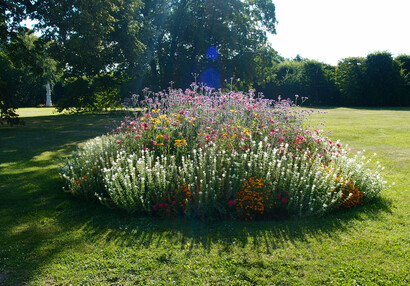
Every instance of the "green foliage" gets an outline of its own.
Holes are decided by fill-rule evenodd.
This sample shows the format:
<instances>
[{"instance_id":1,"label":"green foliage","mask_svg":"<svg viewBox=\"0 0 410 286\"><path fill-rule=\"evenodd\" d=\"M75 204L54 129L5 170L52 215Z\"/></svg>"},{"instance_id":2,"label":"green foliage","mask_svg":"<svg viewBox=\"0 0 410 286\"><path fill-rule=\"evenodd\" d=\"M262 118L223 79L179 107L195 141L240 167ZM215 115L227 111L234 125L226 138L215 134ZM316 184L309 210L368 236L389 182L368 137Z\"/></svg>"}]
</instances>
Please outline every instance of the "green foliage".
<instances>
[{"instance_id":1,"label":"green foliage","mask_svg":"<svg viewBox=\"0 0 410 286\"><path fill-rule=\"evenodd\" d=\"M407 102L404 80L404 76L405 72L401 71L400 64L393 60L392 55L387 52L370 53L366 58L348 58L341 61L338 65L336 71L336 82L340 90L342 96L341 101L353 106L406 106Z\"/></svg>"},{"instance_id":2,"label":"green foliage","mask_svg":"<svg viewBox=\"0 0 410 286\"><path fill-rule=\"evenodd\" d=\"M362 102L363 102L365 106L403 106L405 102L403 102L403 96L401 88L401 80L400 67L393 59L392 55L387 52L377 52L379 53L368 54L365 65L366 69L365 80L366 88Z\"/></svg>"},{"instance_id":3,"label":"green foliage","mask_svg":"<svg viewBox=\"0 0 410 286\"><path fill-rule=\"evenodd\" d=\"M5 65L4 73L2 77L3 85L8 86L7 91L3 93L3 97L7 97L13 103L14 107L25 106L34 106L45 103L46 98L44 85L49 82L52 86L58 80L59 74L57 71L57 63L49 57L48 52L50 43L44 41L35 36L31 30L22 28L10 35L9 40L0 47L4 57L6 57L10 63ZM7 66L12 67L12 71L7 72Z\"/></svg>"},{"instance_id":4,"label":"green foliage","mask_svg":"<svg viewBox=\"0 0 410 286\"><path fill-rule=\"evenodd\" d=\"M252 65L258 49L264 48L267 42L266 31L275 33L275 23L274 4L270 1L256 1L248 2L236 0L220 1L168 1L169 8L166 13L166 21L162 29L162 33L156 38L157 44L150 60L150 79L157 80L161 88L167 87L170 81L174 81L177 86L188 86L192 81L192 73L201 73L212 68L219 72L218 85L222 86L223 80L232 76L243 78L248 82L254 81L255 76L248 73L249 68L248 64ZM218 57L214 59L207 59L206 52L213 45L218 51Z\"/></svg>"},{"instance_id":5,"label":"green foliage","mask_svg":"<svg viewBox=\"0 0 410 286\"><path fill-rule=\"evenodd\" d=\"M56 85L53 92L56 99L57 108L60 112L64 110L70 110L78 112L87 111L106 110L121 106L120 93L121 85L124 81L124 79L113 74L107 74L109 73L91 77L84 76L80 77L70 77Z\"/></svg>"},{"instance_id":6,"label":"green foliage","mask_svg":"<svg viewBox=\"0 0 410 286\"><path fill-rule=\"evenodd\" d=\"M142 43L138 40L139 23L137 19L142 3L136 0L114 1L77 1L69 0L59 1L50 0L35 2L31 16L41 21L37 25L42 31L47 39L52 39L55 45L53 51L55 57L60 59L64 64L65 72L71 76L94 76L114 69L119 70L126 70L130 73L135 72L135 66L139 61L139 57L143 47Z\"/></svg>"},{"instance_id":7,"label":"green foliage","mask_svg":"<svg viewBox=\"0 0 410 286\"><path fill-rule=\"evenodd\" d=\"M410 55L400 55L394 59L398 64L400 68L402 85L401 84L401 89L402 95L400 100L402 101L402 105L405 106L410 106Z\"/></svg>"},{"instance_id":8,"label":"green foliage","mask_svg":"<svg viewBox=\"0 0 410 286\"><path fill-rule=\"evenodd\" d=\"M403 55L394 59L389 52L373 53L364 58L345 58L335 67L307 59L298 55L292 60L284 60L267 42L267 32L275 33L275 6L272 0L228 0L224 1L208 0L125 0L93 1L57 0L35 1L8 0L0 2L0 44L18 71L17 104L21 106L33 106L44 102L44 82L57 83L61 74L72 83L75 77L80 81L86 78L90 85L89 100L80 94L64 93L61 88L68 85L63 78L53 95L55 103L61 100L61 109L73 108L77 110L101 109L116 105L120 100L140 91L146 87L156 91L167 88L172 80L176 87L187 88L195 79L217 88L226 88L224 81L233 77L237 80L235 88L244 90L255 89L262 91L269 98L293 98L296 94L311 99L305 104L319 106L410 106L410 87L408 55ZM18 27L21 21L28 17L36 21L35 29L42 33L40 39ZM212 47L218 52L209 58L206 52ZM85 104L77 106L71 104Z\"/></svg>"},{"instance_id":9,"label":"green foliage","mask_svg":"<svg viewBox=\"0 0 410 286\"><path fill-rule=\"evenodd\" d=\"M90 81L86 76L82 77L67 78L63 85L59 85L57 89L58 94L57 95L60 99L57 103L58 110L61 112L65 109L69 110L73 109L78 112L81 111L88 111L95 110L95 100Z\"/></svg>"},{"instance_id":10,"label":"green foliage","mask_svg":"<svg viewBox=\"0 0 410 286\"><path fill-rule=\"evenodd\" d=\"M399 55L394 59L399 65L403 73L403 77L408 81L409 81L410 73L410 55Z\"/></svg>"},{"instance_id":11,"label":"green foliage","mask_svg":"<svg viewBox=\"0 0 410 286\"><path fill-rule=\"evenodd\" d=\"M292 98L296 95L309 98L308 105L334 105L338 97L338 91L335 84L334 78L335 68L331 66L315 61L299 59L301 60L283 61L273 66L268 74L271 74L268 78L269 83L262 89L267 97L274 98L280 95L284 98Z\"/></svg>"},{"instance_id":12,"label":"green foliage","mask_svg":"<svg viewBox=\"0 0 410 286\"><path fill-rule=\"evenodd\" d=\"M338 86L342 96L343 100L347 106L352 105L359 105L363 97L363 93L365 92L363 87L364 83L365 63L365 59L361 58L347 58L340 61L336 69L336 82Z\"/></svg>"},{"instance_id":13,"label":"green foliage","mask_svg":"<svg viewBox=\"0 0 410 286\"><path fill-rule=\"evenodd\" d=\"M0 3L0 45L8 40L9 36L14 33L12 32L19 27L21 21L26 18L27 6L31 6L30 1L20 0L1 0Z\"/></svg>"},{"instance_id":14,"label":"green foliage","mask_svg":"<svg viewBox=\"0 0 410 286\"><path fill-rule=\"evenodd\" d=\"M19 118L15 111L17 107L17 103L16 92L19 83L17 79L18 77L18 72L12 63L7 55L0 49L0 108L0 123L2 124L5 122L10 125L13 125L21 123Z\"/></svg>"}]
</instances>

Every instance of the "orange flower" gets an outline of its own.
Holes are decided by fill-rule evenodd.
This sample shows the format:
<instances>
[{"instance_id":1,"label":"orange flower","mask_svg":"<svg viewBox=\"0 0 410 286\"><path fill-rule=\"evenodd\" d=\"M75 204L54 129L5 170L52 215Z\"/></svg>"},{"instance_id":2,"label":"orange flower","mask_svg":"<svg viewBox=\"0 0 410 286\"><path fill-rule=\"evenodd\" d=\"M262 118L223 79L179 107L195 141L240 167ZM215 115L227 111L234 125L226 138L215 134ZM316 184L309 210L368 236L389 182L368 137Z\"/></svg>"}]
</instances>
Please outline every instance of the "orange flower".
<instances>
[{"instance_id":1,"label":"orange flower","mask_svg":"<svg viewBox=\"0 0 410 286\"><path fill-rule=\"evenodd\" d=\"M274 204L271 201L272 195L272 191L267 188L263 178L251 177L245 181L242 188L236 195L236 212L239 217L246 220L252 220L257 217L263 215L267 211L271 210Z\"/></svg>"},{"instance_id":2,"label":"orange flower","mask_svg":"<svg viewBox=\"0 0 410 286\"><path fill-rule=\"evenodd\" d=\"M355 187L353 183L352 184L350 180L349 181L345 181L346 185L342 190L342 195L341 202L343 202L338 208L342 209L343 208L352 208L361 205L363 205L363 195L361 191L357 188Z\"/></svg>"}]
</instances>

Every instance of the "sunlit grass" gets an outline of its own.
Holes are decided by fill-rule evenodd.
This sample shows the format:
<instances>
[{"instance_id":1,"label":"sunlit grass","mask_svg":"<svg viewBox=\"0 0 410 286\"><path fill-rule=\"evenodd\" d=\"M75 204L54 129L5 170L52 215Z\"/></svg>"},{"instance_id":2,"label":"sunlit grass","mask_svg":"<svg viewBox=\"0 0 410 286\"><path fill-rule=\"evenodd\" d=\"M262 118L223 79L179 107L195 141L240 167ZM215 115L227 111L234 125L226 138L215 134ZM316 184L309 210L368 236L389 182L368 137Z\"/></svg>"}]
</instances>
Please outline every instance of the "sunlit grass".
<instances>
[{"instance_id":1,"label":"sunlit grass","mask_svg":"<svg viewBox=\"0 0 410 286\"><path fill-rule=\"evenodd\" d=\"M23 108L17 109L16 113L20 115L18 116L22 118L31 117L38 117L45 116L58 115L61 113L58 113L56 108L52 107L34 107L32 108Z\"/></svg>"},{"instance_id":2,"label":"sunlit grass","mask_svg":"<svg viewBox=\"0 0 410 286\"><path fill-rule=\"evenodd\" d=\"M410 134L410 110L327 109L327 115L315 115L311 124L326 120L325 130L332 130L331 137L349 144L353 150L366 149L367 154L378 153L377 158L386 168L386 179L397 184L382 194L380 200L370 205L333 214L325 218L291 219L276 221L242 222L238 221L202 222L180 218L168 219L136 217L75 198L62 192L58 172L61 158L68 156L78 143L106 132L113 117L104 114L72 115L44 114L48 108L18 110L24 115L26 126L0 127L0 285L78 285L82 284L101 285L173 285L264 285L268 284L289 285L408 285L410 281L409 270L410 240L409 214Z\"/></svg>"}]
</instances>

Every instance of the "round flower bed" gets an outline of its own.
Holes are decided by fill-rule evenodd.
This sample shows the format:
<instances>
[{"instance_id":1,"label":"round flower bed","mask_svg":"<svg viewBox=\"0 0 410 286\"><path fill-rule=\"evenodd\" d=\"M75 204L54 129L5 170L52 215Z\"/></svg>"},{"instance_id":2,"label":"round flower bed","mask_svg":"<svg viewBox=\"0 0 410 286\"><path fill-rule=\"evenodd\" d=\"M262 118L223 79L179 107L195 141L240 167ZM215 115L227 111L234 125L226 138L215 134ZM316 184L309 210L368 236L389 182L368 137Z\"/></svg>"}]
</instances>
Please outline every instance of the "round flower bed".
<instances>
[{"instance_id":1,"label":"round flower bed","mask_svg":"<svg viewBox=\"0 0 410 286\"><path fill-rule=\"evenodd\" d=\"M88 141L61 167L61 176L66 182L65 189L73 194L97 200L108 206L124 209L130 212L163 216L227 217L232 216L247 220L263 217L290 215L306 216L311 215L322 215L336 209L349 208L364 204L376 196L385 187L380 175L381 167L369 168L368 163L360 153L350 158L339 141L333 142L318 130L307 129L303 124L311 112L299 108L288 100L271 101L255 95L252 90L247 93L227 92L211 92L194 86L186 91L169 89L166 93L151 93L146 90L144 98L134 95L129 102L137 110L109 134Z\"/></svg>"}]
</instances>

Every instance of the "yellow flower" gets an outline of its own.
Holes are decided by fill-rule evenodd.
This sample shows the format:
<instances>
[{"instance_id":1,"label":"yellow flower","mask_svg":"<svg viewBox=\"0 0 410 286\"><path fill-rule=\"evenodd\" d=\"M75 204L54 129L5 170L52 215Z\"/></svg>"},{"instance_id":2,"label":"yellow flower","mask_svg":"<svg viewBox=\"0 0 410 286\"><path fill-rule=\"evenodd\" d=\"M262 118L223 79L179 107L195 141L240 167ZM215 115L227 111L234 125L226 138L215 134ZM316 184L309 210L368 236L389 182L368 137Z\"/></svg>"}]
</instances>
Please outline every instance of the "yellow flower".
<instances>
[{"instance_id":1,"label":"yellow flower","mask_svg":"<svg viewBox=\"0 0 410 286\"><path fill-rule=\"evenodd\" d=\"M156 138L157 139L165 137L162 135L158 135Z\"/></svg>"},{"instance_id":2,"label":"yellow flower","mask_svg":"<svg viewBox=\"0 0 410 286\"><path fill-rule=\"evenodd\" d=\"M155 109L151 111L158 113L160 110L161 109Z\"/></svg>"},{"instance_id":3,"label":"yellow flower","mask_svg":"<svg viewBox=\"0 0 410 286\"><path fill-rule=\"evenodd\" d=\"M184 139L180 139L182 140L175 140L175 144L173 144L177 147L179 147L187 145L187 141Z\"/></svg>"}]
</instances>

